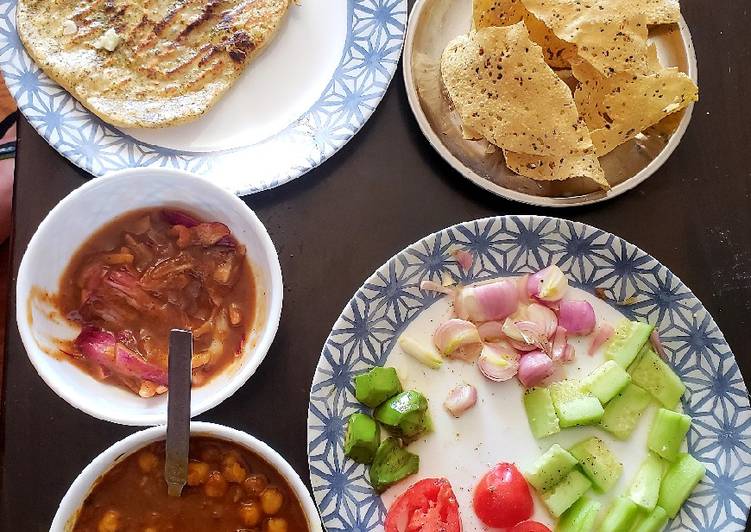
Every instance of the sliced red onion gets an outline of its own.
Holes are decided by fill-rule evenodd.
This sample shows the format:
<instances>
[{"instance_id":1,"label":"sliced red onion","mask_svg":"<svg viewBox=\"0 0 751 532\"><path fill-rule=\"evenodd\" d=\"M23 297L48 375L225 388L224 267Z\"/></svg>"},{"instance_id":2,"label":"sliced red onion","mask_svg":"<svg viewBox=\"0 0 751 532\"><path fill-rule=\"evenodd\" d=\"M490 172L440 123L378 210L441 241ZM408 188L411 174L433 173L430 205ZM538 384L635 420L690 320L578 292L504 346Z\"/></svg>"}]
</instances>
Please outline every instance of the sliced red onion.
<instances>
[{"instance_id":1,"label":"sliced red onion","mask_svg":"<svg viewBox=\"0 0 751 532\"><path fill-rule=\"evenodd\" d=\"M575 300L562 300L560 303L558 320L561 326L567 329L569 334L587 336L595 329L596 321L594 310L591 304L587 301Z\"/></svg>"},{"instance_id":2,"label":"sliced red onion","mask_svg":"<svg viewBox=\"0 0 751 532\"><path fill-rule=\"evenodd\" d=\"M554 334L550 350L550 355L553 361L564 361L565 355L565 350L567 347L567 342L568 336L567 331L564 327L558 326Z\"/></svg>"},{"instance_id":3,"label":"sliced red onion","mask_svg":"<svg viewBox=\"0 0 751 532\"><path fill-rule=\"evenodd\" d=\"M497 341L504 338L504 334L502 330L503 323L499 321L488 321L477 326L481 339L486 342L491 341Z\"/></svg>"},{"instance_id":4,"label":"sliced red onion","mask_svg":"<svg viewBox=\"0 0 751 532\"><path fill-rule=\"evenodd\" d=\"M433 339L436 348L444 355L453 358L457 358L468 361L473 359L479 355L483 348L483 344L476 326L471 322L459 319L451 319L439 325L434 334Z\"/></svg>"},{"instance_id":5,"label":"sliced red onion","mask_svg":"<svg viewBox=\"0 0 751 532\"><path fill-rule=\"evenodd\" d=\"M569 344L567 344L564 350L563 356L562 360L567 363L573 361L575 358L575 349L573 345Z\"/></svg>"},{"instance_id":6,"label":"sliced red onion","mask_svg":"<svg viewBox=\"0 0 751 532\"><path fill-rule=\"evenodd\" d=\"M456 250L451 253L461 268L467 271L471 268L473 261L473 255L465 250Z\"/></svg>"},{"instance_id":7,"label":"sliced red onion","mask_svg":"<svg viewBox=\"0 0 751 532\"><path fill-rule=\"evenodd\" d=\"M553 336L559 323L559 319L551 309L545 306L535 303L531 303L527 309L528 320L537 324L547 337L548 338Z\"/></svg>"},{"instance_id":8,"label":"sliced red onion","mask_svg":"<svg viewBox=\"0 0 751 532\"><path fill-rule=\"evenodd\" d=\"M155 365L147 361L138 354L118 343L116 344L115 359L117 367L116 371L121 374L138 378L143 380L147 380L160 385L168 386L168 375L166 369Z\"/></svg>"},{"instance_id":9,"label":"sliced red onion","mask_svg":"<svg viewBox=\"0 0 751 532\"><path fill-rule=\"evenodd\" d=\"M454 295L455 289L448 287L442 285L431 280L425 280L420 283L420 289L426 291L433 291L448 295Z\"/></svg>"},{"instance_id":10,"label":"sliced red onion","mask_svg":"<svg viewBox=\"0 0 751 532\"><path fill-rule=\"evenodd\" d=\"M517 376L520 382L526 387L533 387L539 384L556 370L551 358L545 353L541 351L532 351L522 356L520 362Z\"/></svg>"},{"instance_id":11,"label":"sliced red onion","mask_svg":"<svg viewBox=\"0 0 751 532\"><path fill-rule=\"evenodd\" d=\"M524 342L520 342L515 340L509 340L509 344L518 351L525 352L533 351L541 348L533 344L528 344Z\"/></svg>"},{"instance_id":12,"label":"sliced red onion","mask_svg":"<svg viewBox=\"0 0 751 532\"><path fill-rule=\"evenodd\" d=\"M508 380L518 373L520 355L506 342L493 343L485 344L477 363L480 372L488 379L496 382L500 382Z\"/></svg>"},{"instance_id":13,"label":"sliced red onion","mask_svg":"<svg viewBox=\"0 0 751 532\"><path fill-rule=\"evenodd\" d=\"M180 225L189 228L199 225L199 221L194 218L183 211L170 209L165 209L161 212L163 220L172 225Z\"/></svg>"},{"instance_id":14,"label":"sliced red onion","mask_svg":"<svg viewBox=\"0 0 751 532\"><path fill-rule=\"evenodd\" d=\"M593 356L600 347L611 338L614 332L614 329L612 325L604 321L599 323L596 327L594 336L588 350L588 355Z\"/></svg>"},{"instance_id":15,"label":"sliced red onion","mask_svg":"<svg viewBox=\"0 0 751 532\"><path fill-rule=\"evenodd\" d=\"M477 392L474 386L465 384L456 387L451 390L450 391L447 398L444 403L444 407L455 417L459 417L465 412L475 405L477 401Z\"/></svg>"},{"instance_id":16,"label":"sliced red onion","mask_svg":"<svg viewBox=\"0 0 751 532\"><path fill-rule=\"evenodd\" d=\"M502 280L480 285L466 286L455 292L454 307L459 318L475 322L481 322L495 320L502 320L516 311L518 304L518 292L515 285L511 282L506 280Z\"/></svg>"},{"instance_id":17,"label":"sliced red onion","mask_svg":"<svg viewBox=\"0 0 751 532\"><path fill-rule=\"evenodd\" d=\"M659 335L657 328L655 327L652 331L650 337L650 341L652 345L657 353L663 360L668 361L668 356L665 350Z\"/></svg>"},{"instance_id":18,"label":"sliced red onion","mask_svg":"<svg viewBox=\"0 0 751 532\"><path fill-rule=\"evenodd\" d=\"M527 344L535 347L546 352L549 348L549 344L547 332L543 326L535 322L526 320L515 323L516 328L519 330L522 336L522 341Z\"/></svg>"},{"instance_id":19,"label":"sliced red onion","mask_svg":"<svg viewBox=\"0 0 751 532\"><path fill-rule=\"evenodd\" d=\"M517 279L517 286L519 297L519 301L524 304L529 303L529 294L527 289L528 281L530 274L525 274L518 278Z\"/></svg>"},{"instance_id":20,"label":"sliced red onion","mask_svg":"<svg viewBox=\"0 0 751 532\"><path fill-rule=\"evenodd\" d=\"M568 282L566 276L559 267L555 265L551 265L530 276L527 285L527 290L529 295L543 301L558 301L563 297L568 287Z\"/></svg>"}]
</instances>

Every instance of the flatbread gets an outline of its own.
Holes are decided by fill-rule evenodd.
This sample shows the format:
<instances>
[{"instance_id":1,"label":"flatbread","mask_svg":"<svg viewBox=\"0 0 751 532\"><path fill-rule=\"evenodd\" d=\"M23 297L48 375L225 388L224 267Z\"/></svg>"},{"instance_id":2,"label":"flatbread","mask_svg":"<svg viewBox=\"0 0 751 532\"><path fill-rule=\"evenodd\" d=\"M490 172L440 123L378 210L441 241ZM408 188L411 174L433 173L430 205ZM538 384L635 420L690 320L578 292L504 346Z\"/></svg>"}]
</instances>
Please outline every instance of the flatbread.
<instances>
[{"instance_id":1,"label":"flatbread","mask_svg":"<svg viewBox=\"0 0 751 532\"><path fill-rule=\"evenodd\" d=\"M289 5L289 0L55 0L18 0L17 23L19 35L28 52L45 73L64 87L85 106L108 123L122 127L164 127L192 120L202 115L229 89L246 67L276 33Z\"/></svg>"},{"instance_id":2,"label":"flatbread","mask_svg":"<svg viewBox=\"0 0 751 532\"><path fill-rule=\"evenodd\" d=\"M463 123L497 146L514 152L541 155L569 155L586 150L592 146L587 129L579 119L578 112L569 88L544 61L541 48L530 40L526 27L521 22L510 26L484 28L456 38L444 50L441 60L441 75L449 96Z\"/></svg>"},{"instance_id":3,"label":"flatbread","mask_svg":"<svg viewBox=\"0 0 751 532\"><path fill-rule=\"evenodd\" d=\"M585 177L594 181L602 188L607 190L611 187L605 178L603 170L593 149L568 156L540 156L516 153L504 150L507 167L518 174L535 180L546 181L564 180L575 177Z\"/></svg>"}]
</instances>

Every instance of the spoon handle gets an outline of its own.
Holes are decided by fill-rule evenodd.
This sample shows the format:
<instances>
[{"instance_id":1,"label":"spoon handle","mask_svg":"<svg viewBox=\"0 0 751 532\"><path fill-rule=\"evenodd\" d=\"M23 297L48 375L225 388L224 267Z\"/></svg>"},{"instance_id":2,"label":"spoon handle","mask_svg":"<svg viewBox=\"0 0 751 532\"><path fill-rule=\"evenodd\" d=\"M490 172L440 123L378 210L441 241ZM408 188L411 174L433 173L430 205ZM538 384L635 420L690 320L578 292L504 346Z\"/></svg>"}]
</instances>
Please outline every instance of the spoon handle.
<instances>
[{"instance_id":1,"label":"spoon handle","mask_svg":"<svg viewBox=\"0 0 751 532\"><path fill-rule=\"evenodd\" d=\"M193 346L192 332L184 330L172 329L169 339L168 392L168 418L166 444L165 479L168 486L168 492L170 496L180 496L187 479L190 427L191 375L191 366Z\"/></svg>"}]
</instances>

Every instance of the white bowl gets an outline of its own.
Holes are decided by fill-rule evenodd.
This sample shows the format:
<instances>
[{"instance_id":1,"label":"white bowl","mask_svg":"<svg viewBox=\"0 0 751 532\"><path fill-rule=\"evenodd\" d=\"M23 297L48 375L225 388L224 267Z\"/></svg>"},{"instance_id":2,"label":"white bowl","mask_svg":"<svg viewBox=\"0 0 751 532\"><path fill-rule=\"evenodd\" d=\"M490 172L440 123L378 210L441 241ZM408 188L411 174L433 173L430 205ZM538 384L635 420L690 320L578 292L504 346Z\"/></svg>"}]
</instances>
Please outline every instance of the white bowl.
<instances>
[{"instance_id":1,"label":"white bowl","mask_svg":"<svg viewBox=\"0 0 751 532\"><path fill-rule=\"evenodd\" d=\"M167 423L167 394L145 399L120 387L97 380L67 360L58 350L56 339L72 340L79 331L48 303L31 294L38 289L52 293L57 293L61 276L71 257L93 232L117 216L136 209L163 206L183 208L205 219L225 223L238 241L246 247L256 282L256 316L253 327L244 344L241 356L220 374L192 391L191 415L195 416L215 406L235 392L254 372L265 356L277 330L281 312L283 290L281 270L275 248L264 226L255 215L240 199L203 178L177 170L144 168L123 171L89 181L62 200L45 218L30 241L19 268L16 291L16 312L19 331L30 360L43 380L61 397L75 407L97 418L127 425L153 425Z\"/></svg>"},{"instance_id":2,"label":"white bowl","mask_svg":"<svg viewBox=\"0 0 751 532\"><path fill-rule=\"evenodd\" d=\"M74 481L61 501L50 528L50 532L67 532L72 529L81 507L95 482L115 465L133 453L155 441L162 440L166 437L166 426L157 426L136 432L111 446L92 461ZM239 444L261 457L285 478L298 500L308 521L310 532L322 532L321 521L315 505L307 489L293 468L273 449L263 442L244 432L224 426L205 422L190 422L191 436L207 436Z\"/></svg>"}]
</instances>

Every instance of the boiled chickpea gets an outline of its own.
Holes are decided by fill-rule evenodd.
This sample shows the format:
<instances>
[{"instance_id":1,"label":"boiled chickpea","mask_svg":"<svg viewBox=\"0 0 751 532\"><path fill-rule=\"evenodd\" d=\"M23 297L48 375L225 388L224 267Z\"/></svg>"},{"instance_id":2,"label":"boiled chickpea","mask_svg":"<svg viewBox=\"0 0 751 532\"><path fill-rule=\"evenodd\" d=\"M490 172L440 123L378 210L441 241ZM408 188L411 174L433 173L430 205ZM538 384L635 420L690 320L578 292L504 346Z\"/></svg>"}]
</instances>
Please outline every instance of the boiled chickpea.
<instances>
[{"instance_id":1,"label":"boiled chickpea","mask_svg":"<svg viewBox=\"0 0 751 532\"><path fill-rule=\"evenodd\" d=\"M138 454L138 463L139 467L144 473L148 473L154 470L158 466L159 460L157 456L153 453L149 451L144 451Z\"/></svg>"},{"instance_id":2,"label":"boiled chickpea","mask_svg":"<svg viewBox=\"0 0 751 532\"><path fill-rule=\"evenodd\" d=\"M119 526L120 517L119 513L113 510L108 510L102 517L99 522L97 528L98 532L115 532L118 530Z\"/></svg>"},{"instance_id":3,"label":"boiled chickpea","mask_svg":"<svg viewBox=\"0 0 751 532\"><path fill-rule=\"evenodd\" d=\"M209 474L209 465L204 462L189 462L188 466L187 483L190 486L195 486L203 484L208 480Z\"/></svg>"},{"instance_id":4,"label":"boiled chickpea","mask_svg":"<svg viewBox=\"0 0 751 532\"><path fill-rule=\"evenodd\" d=\"M268 519L266 525L266 532L287 532L288 528L287 522L284 518L277 517Z\"/></svg>"},{"instance_id":5,"label":"boiled chickpea","mask_svg":"<svg viewBox=\"0 0 751 532\"><path fill-rule=\"evenodd\" d=\"M248 494L254 496L259 496L263 491L266 487L268 483L266 476L262 474L252 474L247 477L243 483L243 487Z\"/></svg>"},{"instance_id":6,"label":"boiled chickpea","mask_svg":"<svg viewBox=\"0 0 751 532\"><path fill-rule=\"evenodd\" d=\"M211 462L218 461L221 455L219 449L213 446L207 446L201 450L200 455L201 460L207 462Z\"/></svg>"},{"instance_id":7,"label":"boiled chickpea","mask_svg":"<svg viewBox=\"0 0 751 532\"><path fill-rule=\"evenodd\" d=\"M263 512L258 503L254 501L253 502L242 504L239 510L241 519L244 525L253 527L258 525L263 518Z\"/></svg>"},{"instance_id":8,"label":"boiled chickpea","mask_svg":"<svg viewBox=\"0 0 751 532\"><path fill-rule=\"evenodd\" d=\"M223 497L227 490L227 482L219 471L212 471L209 476L204 486L204 492L206 496L216 498Z\"/></svg>"},{"instance_id":9,"label":"boiled chickpea","mask_svg":"<svg viewBox=\"0 0 751 532\"><path fill-rule=\"evenodd\" d=\"M280 490L274 487L268 487L260 494L261 505L265 514L270 515L276 514L282 507L284 500L283 495Z\"/></svg>"},{"instance_id":10,"label":"boiled chickpea","mask_svg":"<svg viewBox=\"0 0 751 532\"><path fill-rule=\"evenodd\" d=\"M223 474L227 481L237 483L241 483L247 478L247 472L246 470L235 457L227 456L223 462Z\"/></svg>"}]
</instances>

